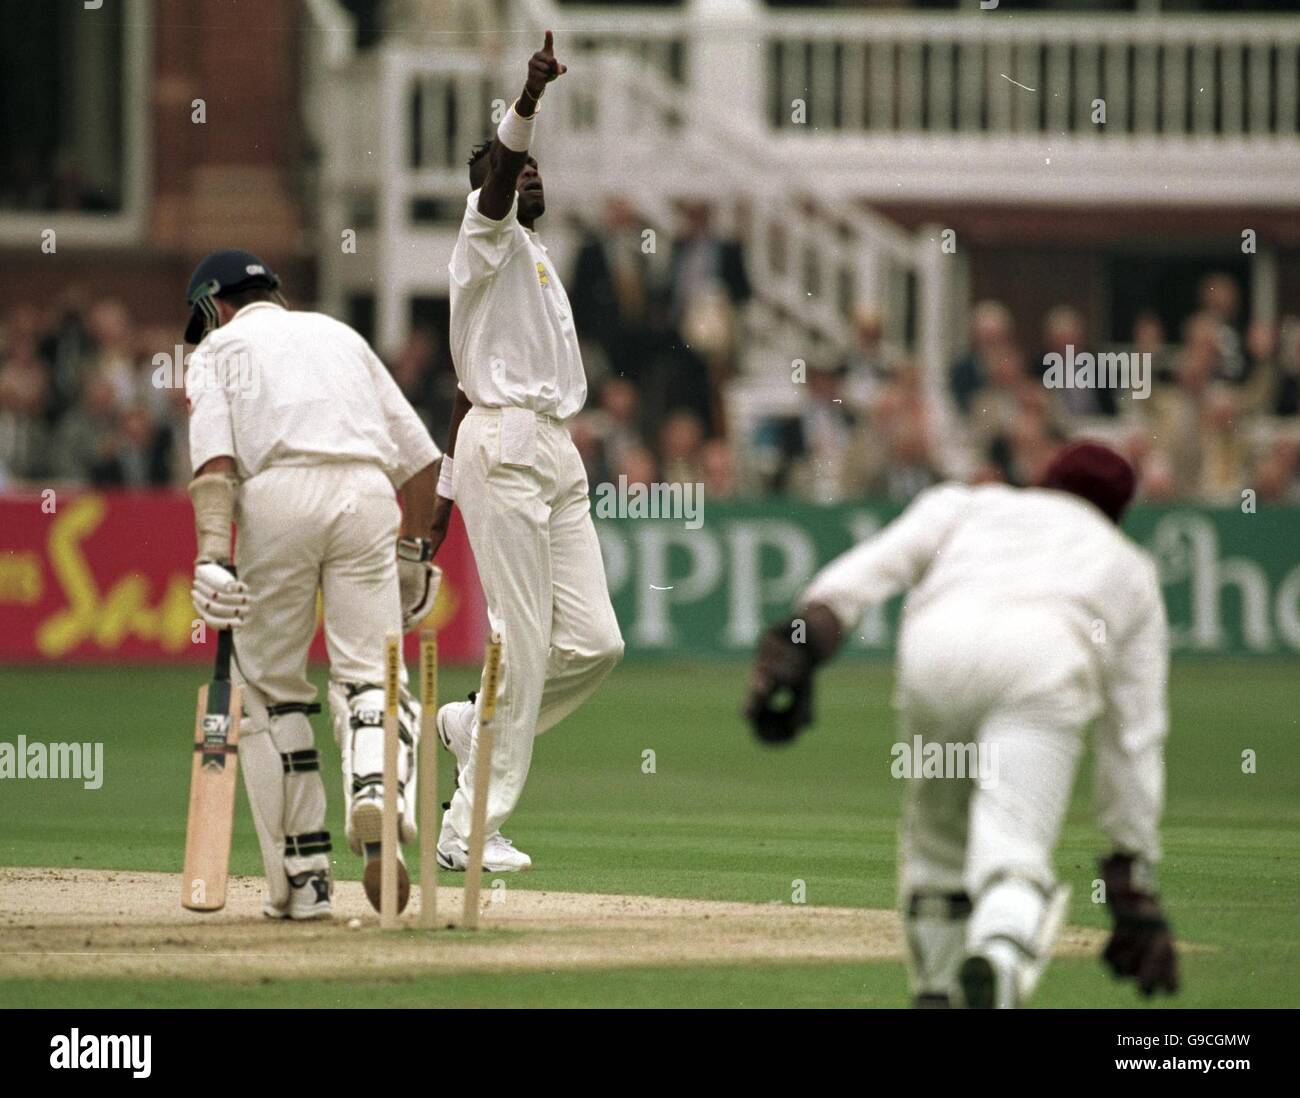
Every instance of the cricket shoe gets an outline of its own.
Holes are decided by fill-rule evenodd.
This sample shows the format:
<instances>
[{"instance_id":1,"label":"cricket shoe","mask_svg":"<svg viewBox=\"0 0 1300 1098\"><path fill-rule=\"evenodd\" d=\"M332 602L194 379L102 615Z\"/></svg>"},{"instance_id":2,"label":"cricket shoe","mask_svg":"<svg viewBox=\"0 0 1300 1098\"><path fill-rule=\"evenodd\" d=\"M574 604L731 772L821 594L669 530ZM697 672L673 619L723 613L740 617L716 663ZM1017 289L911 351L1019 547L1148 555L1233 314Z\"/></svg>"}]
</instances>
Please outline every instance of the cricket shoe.
<instances>
[{"instance_id":1,"label":"cricket shoe","mask_svg":"<svg viewBox=\"0 0 1300 1098\"><path fill-rule=\"evenodd\" d=\"M523 852L516 849L511 841L498 832L488 837L484 845L483 860L483 870L489 873L501 873L522 871L532 868L531 858ZM459 839L449 838L439 843L437 850L437 862L442 869L453 871L464 871L468 863L468 849Z\"/></svg>"},{"instance_id":2,"label":"cricket shoe","mask_svg":"<svg viewBox=\"0 0 1300 1098\"><path fill-rule=\"evenodd\" d=\"M986 954L972 954L963 961L958 973L958 982L965 1007L971 1009L1014 1008L1017 1004L1014 975L1009 969L999 963L994 956Z\"/></svg>"},{"instance_id":3,"label":"cricket shoe","mask_svg":"<svg viewBox=\"0 0 1300 1098\"><path fill-rule=\"evenodd\" d=\"M364 794L353 802L351 813L351 831L361 846L365 862L363 873L363 885L367 898L377 912L381 907L382 877L382 792L377 796ZM410 879L399 840L397 852L398 913L405 911L410 895Z\"/></svg>"},{"instance_id":4,"label":"cricket shoe","mask_svg":"<svg viewBox=\"0 0 1300 1098\"><path fill-rule=\"evenodd\" d=\"M274 905L269 898L264 897L262 907L263 916L273 919L303 921L333 918L332 904L333 881L329 870L314 869L288 876L290 894L287 907L281 908Z\"/></svg>"}]
</instances>

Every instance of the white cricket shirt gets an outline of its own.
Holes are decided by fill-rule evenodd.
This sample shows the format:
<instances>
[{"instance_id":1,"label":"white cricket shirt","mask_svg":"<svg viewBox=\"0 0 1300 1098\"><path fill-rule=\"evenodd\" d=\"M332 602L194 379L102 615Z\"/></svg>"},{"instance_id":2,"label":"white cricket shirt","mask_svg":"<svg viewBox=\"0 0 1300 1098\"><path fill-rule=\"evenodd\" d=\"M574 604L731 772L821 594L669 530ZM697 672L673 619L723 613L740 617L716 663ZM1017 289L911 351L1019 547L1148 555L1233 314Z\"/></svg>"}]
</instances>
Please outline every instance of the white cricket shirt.
<instances>
[{"instance_id":1,"label":"white cricket shirt","mask_svg":"<svg viewBox=\"0 0 1300 1098\"><path fill-rule=\"evenodd\" d=\"M1092 504L1062 491L948 484L928 489L879 533L831 561L803 592L798 604L821 603L833 611L847 634L853 631L868 608L909 590L900 631L900 653L905 653L908 625L922 623L925 637L967 634L982 623L1010 620L1040 623L1036 635L1053 637L1052 645L1032 652L1021 671L1017 688L1051 680L1053 666L1084 667L1091 710L1099 715L1094 745L1097 768L1095 788L1099 822L1120 848L1155 861L1159 853L1157 829L1163 793L1163 745L1167 731L1168 637L1158 575L1153 560Z\"/></svg>"},{"instance_id":2,"label":"white cricket shirt","mask_svg":"<svg viewBox=\"0 0 1300 1098\"><path fill-rule=\"evenodd\" d=\"M517 219L517 194L506 217L496 222L478 212L478 189L469 194L463 221L450 261L450 343L460 386L475 407L520 407L566 420L582 409L586 401L587 385L569 300L544 246L534 232L523 227Z\"/></svg>"},{"instance_id":3,"label":"white cricket shirt","mask_svg":"<svg viewBox=\"0 0 1300 1098\"><path fill-rule=\"evenodd\" d=\"M364 461L380 465L396 488L440 456L439 449L381 361L358 332L327 315L287 310L271 302L256 302L242 308L228 323L208 334L192 354L185 381L190 411L190 458L195 471L213 457L233 456L241 479L247 479L272 466L314 464L333 461Z\"/></svg>"}]
</instances>

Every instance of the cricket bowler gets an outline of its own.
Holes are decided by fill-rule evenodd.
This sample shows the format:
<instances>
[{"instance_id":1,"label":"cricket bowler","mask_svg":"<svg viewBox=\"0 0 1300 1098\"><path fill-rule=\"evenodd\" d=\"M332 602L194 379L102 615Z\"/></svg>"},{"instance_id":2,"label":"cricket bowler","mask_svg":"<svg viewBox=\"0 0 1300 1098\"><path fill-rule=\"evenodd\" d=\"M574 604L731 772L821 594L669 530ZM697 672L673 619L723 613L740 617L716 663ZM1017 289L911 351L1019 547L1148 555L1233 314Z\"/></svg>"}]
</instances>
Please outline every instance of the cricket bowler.
<instances>
[{"instance_id":1,"label":"cricket bowler","mask_svg":"<svg viewBox=\"0 0 1300 1098\"><path fill-rule=\"evenodd\" d=\"M608 593L601 552L591 517L586 472L566 424L586 403L586 379L568 297L535 226L545 211L545 194L537 163L529 154L540 101L547 85L564 73L548 30L543 47L531 57L524 89L500 123L495 139L474 151L469 168L471 191L449 265L451 346L459 383L445 458L440 471L432 537L436 547L445 535L454 499L461 511L484 590L491 627L502 636L503 666L489 788L483 868L491 873L528 869L532 860L499 832L519 801L530 767L534 738L568 716L590 696L623 655L623 641ZM458 785L441 827L438 864L457 871L467 866L477 705L472 701L441 706L436 719L440 737L457 759Z\"/></svg>"},{"instance_id":2,"label":"cricket bowler","mask_svg":"<svg viewBox=\"0 0 1300 1098\"><path fill-rule=\"evenodd\" d=\"M429 538L440 452L382 363L359 333L326 315L288 310L273 271L253 254L234 250L212 253L199 264L189 284L187 342L198 343L186 374L198 549L193 586L194 604L208 627L236 629L234 676L242 688L241 767L268 878L262 911L270 918L311 919L331 916L331 838L325 827L326 800L309 716L321 710L305 671L321 598L330 664L329 702L342 755L348 846L367 859L364 881L372 904L378 907L383 765L383 659L386 634L410 629L429 613L439 586ZM418 703L403 692L400 717L399 807L401 839L415 839L415 754L419 725ZM399 871L401 897L410 893L404 864ZM238 529L232 554L231 523Z\"/></svg>"},{"instance_id":3,"label":"cricket bowler","mask_svg":"<svg viewBox=\"0 0 1300 1098\"><path fill-rule=\"evenodd\" d=\"M869 608L908 590L898 641L896 702L903 741L975 746L998 763L989 781L955 776L910 777L899 841L900 905L905 927L912 989L918 1006L1011 1007L1025 1002L1045 968L1066 910L1068 891L1053 877L1052 856L1068 804L1087 725L1094 722L1096 818L1113 846L1099 868L1115 929L1102 955L1117 977L1134 979L1143 993L1178 990L1175 946L1155 890L1167 725L1167 627L1155 565L1117 525L1134 492L1134 471L1119 454L1094 442L1069 444L1053 459L1039 487L941 485L924 492L896 520L822 569L800 598L795 617L768 630L758 650L746 711L760 739L786 741L811 721L813 670L835 653Z\"/></svg>"}]
</instances>

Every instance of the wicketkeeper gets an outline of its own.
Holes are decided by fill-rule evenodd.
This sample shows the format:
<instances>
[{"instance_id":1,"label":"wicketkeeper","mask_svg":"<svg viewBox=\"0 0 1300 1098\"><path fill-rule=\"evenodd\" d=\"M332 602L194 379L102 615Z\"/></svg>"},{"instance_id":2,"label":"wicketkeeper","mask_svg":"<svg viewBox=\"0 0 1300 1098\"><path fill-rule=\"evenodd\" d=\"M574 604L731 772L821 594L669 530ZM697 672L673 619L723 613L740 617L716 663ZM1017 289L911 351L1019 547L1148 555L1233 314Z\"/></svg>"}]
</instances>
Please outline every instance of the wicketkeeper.
<instances>
[{"instance_id":1,"label":"wicketkeeper","mask_svg":"<svg viewBox=\"0 0 1300 1098\"><path fill-rule=\"evenodd\" d=\"M869 608L910 590L898 639L897 702L903 741L976 746L998 763L990 782L952 776L910 779L900 840L900 900L910 958L910 981L918 1005L1014 1006L1025 1001L1040 978L1065 913L1068 891L1056 883L1052 861L1088 725L1095 720L1095 811L1113 846L1099 867L1115 928L1102 956L1118 977L1134 979L1143 993L1178 990L1178 969L1172 936L1157 897L1153 870L1160 857L1158 826L1163 801L1168 653L1164 609L1154 563L1117 526L1134 490L1134 473L1122 456L1086 441L1065 447L1036 488L940 486L926 492L877 536L841 555L816 576L797 604L796 617L768 631L758 652L746 711L760 738L786 741L812 721L813 670L832 656Z\"/></svg>"},{"instance_id":2,"label":"wicketkeeper","mask_svg":"<svg viewBox=\"0 0 1300 1098\"><path fill-rule=\"evenodd\" d=\"M267 874L263 913L272 918L311 919L331 914L330 834L325 829L326 801L309 716L321 709L305 671L321 598L330 664L329 699L342 756L349 846L367 859L364 881L372 903L378 908L383 766L383 653L386 634L414 627L432 608L439 584L429 539L440 452L378 357L358 333L326 315L287 310L277 278L259 258L243 251L221 251L204 258L189 283L187 342L198 343L186 375L194 479L190 486L199 538L192 598L201 617L213 629L236 628L235 676L242 685L245 710L240 737L241 766ZM400 716L399 809L402 842L415 838L417 701L404 696ZM403 905L410 884L402 865L399 894ZM231 554L231 522L237 526L237 545Z\"/></svg>"}]
</instances>

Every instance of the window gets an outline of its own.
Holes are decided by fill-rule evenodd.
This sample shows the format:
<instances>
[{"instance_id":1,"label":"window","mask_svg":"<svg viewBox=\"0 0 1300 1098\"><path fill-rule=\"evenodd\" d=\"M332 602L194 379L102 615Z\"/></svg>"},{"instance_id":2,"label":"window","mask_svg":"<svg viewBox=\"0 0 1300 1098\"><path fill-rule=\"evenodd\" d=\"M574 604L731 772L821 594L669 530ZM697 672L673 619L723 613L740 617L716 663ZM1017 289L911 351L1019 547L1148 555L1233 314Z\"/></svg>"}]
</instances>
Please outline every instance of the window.
<instances>
[{"instance_id":1,"label":"window","mask_svg":"<svg viewBox=\"0 0 1300 1098\"><path fill-rule=\"evenodd\" d=\"M139 220L146 160L148 5L144 0L122 0L88 8L85 0L51 0L37 4L23 0L0 0L0 22L5 28L0 40L0 237L6 241L29 240L34 226L59 228L77 224L93 236L117 238L132 235Z\"/></svg>"}]
</instances>

